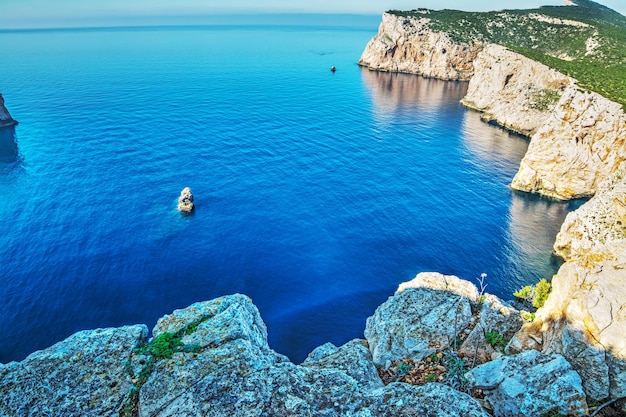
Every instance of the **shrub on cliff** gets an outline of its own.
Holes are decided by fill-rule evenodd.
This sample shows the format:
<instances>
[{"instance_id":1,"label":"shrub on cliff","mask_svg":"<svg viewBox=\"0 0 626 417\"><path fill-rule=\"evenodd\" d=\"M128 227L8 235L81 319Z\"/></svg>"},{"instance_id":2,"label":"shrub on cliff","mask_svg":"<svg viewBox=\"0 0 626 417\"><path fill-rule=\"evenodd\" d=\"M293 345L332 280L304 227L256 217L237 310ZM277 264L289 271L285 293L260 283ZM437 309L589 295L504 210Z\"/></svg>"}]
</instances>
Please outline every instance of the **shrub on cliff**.
<instances>
[{"instance_id":1,"label":"shrub on cliff","mask_svg":"<svg viewBox=\"0 0 626 417\"><path fill-rule=\"evenodd\" d=\"M551 291L551 284L545 279L541 279L536 285L532 286L526 286L515 292L514 291L514 296L530 303L533 307L538 308L542 307Z\"/></svg>"}]
</instances>

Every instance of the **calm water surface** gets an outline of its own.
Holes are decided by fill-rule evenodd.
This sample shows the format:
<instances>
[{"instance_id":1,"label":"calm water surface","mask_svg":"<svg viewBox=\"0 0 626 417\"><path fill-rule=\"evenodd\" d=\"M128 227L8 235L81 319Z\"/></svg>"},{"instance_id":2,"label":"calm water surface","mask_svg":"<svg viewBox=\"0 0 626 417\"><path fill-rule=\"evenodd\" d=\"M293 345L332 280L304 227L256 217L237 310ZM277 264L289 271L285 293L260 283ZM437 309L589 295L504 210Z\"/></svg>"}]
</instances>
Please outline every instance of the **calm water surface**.
<instances>
[{"instance_id":1,"label":"calm water surface","mask_svg":"<svg viewBox=\"0 0 626 417\"><path fill-rule=\"evenodd\" d=\"M369 72L354 64L377 27L210 26L206 27L13 32L0 32L0 88L13 115L21 124L0 134L0 362L18 360L81 329L145 323L151 328L160 316L195 302L237 292L251 296L268 325L270 346L298 361L324 341L340 344L363 333L365 320L400 284L422 271L438 271L472 280L485 271L489 291L508 299L516 288L552 274L557 266L550 256L552 242L570 206L511 192L508 186L527 147L527 141L481 122L478 115L459 106L467 84L429 80L414 76ZM184 186L191 186L198 206L194 215L185 218L176 211L176 198Z\"/></svg>"}]
</instances>

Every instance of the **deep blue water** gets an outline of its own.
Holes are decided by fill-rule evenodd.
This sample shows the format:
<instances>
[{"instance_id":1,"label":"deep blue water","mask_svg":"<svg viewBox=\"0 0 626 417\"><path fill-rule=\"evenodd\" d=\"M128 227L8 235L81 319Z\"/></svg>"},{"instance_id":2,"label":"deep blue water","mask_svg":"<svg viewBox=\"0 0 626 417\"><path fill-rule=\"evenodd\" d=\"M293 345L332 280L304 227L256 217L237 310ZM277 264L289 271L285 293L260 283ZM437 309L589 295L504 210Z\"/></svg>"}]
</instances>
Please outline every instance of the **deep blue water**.
<instances>
[{"instance_id":1,"label":"deep blue water","mask_svg":"<svg viewBox=\"0 0 626 417\"><path fill-rule=\"evenodd\" d=\"M467 84L423 79L416 76L369 72L355 65L365 45L378 28L303 26L232 26L16 32L0 32L0 88L10 112L20 123L15 130L2 130L0 143L0 362L19 360L82 329L144 323L152 327L160 316L195 302L237 292L251 296L268 326L271 347L299 362L316 346L328 341L338 344L362 335L366 318L402 283L422 271L438 271L472 280L485 271L489 291L508 299L515 289L553 274L557 266L549 251L561 222L571 206L511 192L508 186L527 147L527 140L481 122L478 114L464 109L459 103ZM176 198L184 186L191 186L196 198L196 213L186 218L176 211Z\"/></svg>"}]
</instances>

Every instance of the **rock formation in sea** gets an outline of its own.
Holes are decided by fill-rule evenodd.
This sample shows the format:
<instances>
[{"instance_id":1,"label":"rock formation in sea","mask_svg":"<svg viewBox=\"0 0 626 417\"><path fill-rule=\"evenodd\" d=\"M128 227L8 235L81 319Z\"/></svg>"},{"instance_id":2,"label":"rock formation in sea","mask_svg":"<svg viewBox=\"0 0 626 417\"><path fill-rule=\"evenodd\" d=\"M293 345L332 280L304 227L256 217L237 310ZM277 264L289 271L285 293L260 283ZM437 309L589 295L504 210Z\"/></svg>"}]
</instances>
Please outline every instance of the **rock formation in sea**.
<instances>
[{"instance_id":1,"label":"rock formation in sea","mask_svg":"<svg viewBox=\"0 0 626 417\"><path fill-rule=\"evenodd\" d=\"M0 94L0 128L5 127L13 126L18 124L18 122L12 118L10 114L5 106L4 101L2 94Z\"/></svg>"},{"instance_id":2,"label":"rock formation in sea","mask_svg":"<svg viewBox=\"0 0 626 417\"><path fill-rule=\"evenodd\" d=\"M194 197L189 187L185 187L182 191L178 199L178 209L181 213L186 214L190 214L194 209Z\"/></svg>"},{"instance_id":3,"label":"rock formation in sea","mask_svg":"<svg viewBox=\"0 0 626 417\"><path fill-rule=\"evenodd\" d=\"M573 416L586 415L588 409L579 374L562 354L531 351L503 357L502 347L484 336L497 334L509 337L521 326L520 312L493 295L481 294L472 283L436 273L421 273L414 280L402 285L368 320L364 339L353 340L340 347L327 343L313 350L302 364L297 365L268 346L266 327L257 309L248 297L238 294L197 303L159 319L148 342L146 325L139 325L79 332L47 349L33 353L24 360L0 366L0 416L38 415L159 416L359 416L490 416L486 409L503 416L535 416L554 411ZM473 359L473 353L488 350L496 360ZM467 344L466 353L458 348Z\"/></svg>"}]
</instances>

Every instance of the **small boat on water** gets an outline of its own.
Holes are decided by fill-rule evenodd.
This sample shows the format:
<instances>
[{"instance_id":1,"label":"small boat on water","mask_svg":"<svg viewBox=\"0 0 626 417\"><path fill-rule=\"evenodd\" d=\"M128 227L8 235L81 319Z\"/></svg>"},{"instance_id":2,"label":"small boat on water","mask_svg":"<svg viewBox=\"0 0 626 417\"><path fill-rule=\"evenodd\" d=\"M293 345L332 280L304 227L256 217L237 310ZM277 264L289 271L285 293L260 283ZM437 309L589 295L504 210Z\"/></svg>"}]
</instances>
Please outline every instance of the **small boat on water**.
<instances>
[{"instance_id":1,"label":"small boat on water","mask_svg":"<svg viewBox=\"0 0 626 417\"><path fill-rule=\"evenodd\" d=\"M331 66L330 70L332 71L330 72L335 72L336 71L336 67L335 66Z\"/></svg>"}]
</instances>

